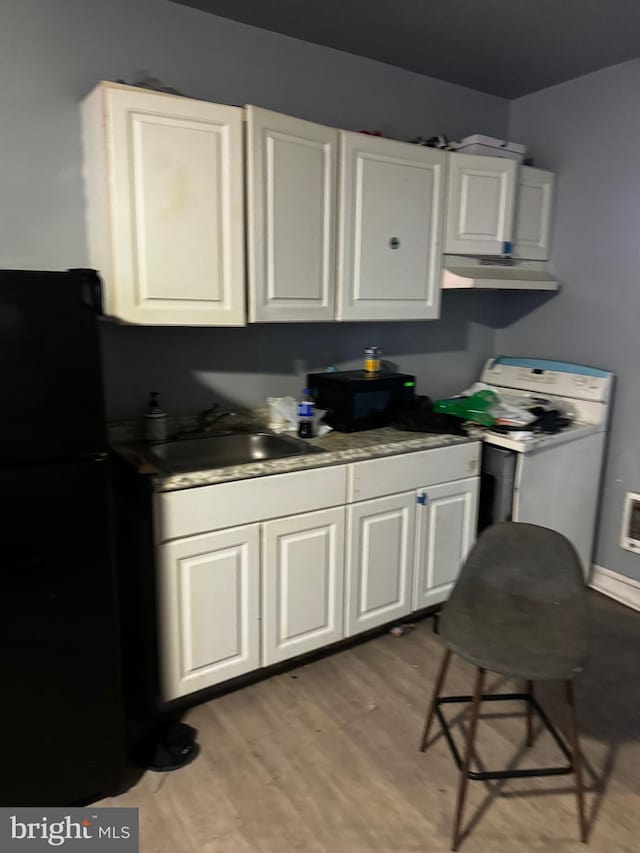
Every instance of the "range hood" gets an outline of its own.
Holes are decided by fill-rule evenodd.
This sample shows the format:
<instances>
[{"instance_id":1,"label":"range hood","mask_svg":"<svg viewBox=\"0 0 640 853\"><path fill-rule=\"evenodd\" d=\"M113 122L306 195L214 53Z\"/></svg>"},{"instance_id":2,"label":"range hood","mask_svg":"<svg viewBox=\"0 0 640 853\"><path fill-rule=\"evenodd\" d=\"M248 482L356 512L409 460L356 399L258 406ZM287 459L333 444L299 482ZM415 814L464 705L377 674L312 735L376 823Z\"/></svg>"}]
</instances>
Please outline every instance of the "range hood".
<instances>
[{"instance_id":1,"label":"range hood","mask_svg":"<svg viewBox=\"0 0 640 853\"><path fill-rule=\"evenodd\" d=\"M553 291L559 290L559 283L549 272L544 261L520 260L509 258L485 257L474 257L454 255L445 255L443 259L442 276L442 289L526 290Z\"/></svg>"}]
</instances>

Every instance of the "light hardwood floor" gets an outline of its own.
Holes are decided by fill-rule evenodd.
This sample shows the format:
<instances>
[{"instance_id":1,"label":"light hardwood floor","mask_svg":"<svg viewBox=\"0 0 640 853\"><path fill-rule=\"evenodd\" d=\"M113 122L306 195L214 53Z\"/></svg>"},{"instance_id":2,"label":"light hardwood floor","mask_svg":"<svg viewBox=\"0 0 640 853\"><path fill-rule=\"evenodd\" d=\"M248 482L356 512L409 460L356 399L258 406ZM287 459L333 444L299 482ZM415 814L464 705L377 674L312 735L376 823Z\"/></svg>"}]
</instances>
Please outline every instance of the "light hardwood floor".
<instances>
[{"instance_id":1,"label":"light hardwood floor","mask_svg":"<svg viewBox=\"0 0 640 853\"><path fill-rule=\"evenodd\" d=\"M429 618L405 637L384 636L191 709L184 718L198 729L202 753L193 764L174 773L147 773L133 790L98 805L139 806L142 853L403 853L448 851L458 774L436 723L427 752L421 755L417 747L425 709L441 649ZM549 852L636 853L640 850L640 703L639 664L640 614L593 593L593 639L591 664L576 686L583 753L601 782L591 783L586 805L592 832L587 849L579 841L572 777L470 783L465 824L471 830L459 849L468 853L545 853ZM540 731L531 750L524 749L525 720L522 708L507 703L484 707L478 730L478 756L483 765L492 769L562 761L548 735ZM541 702L562 730L566 718L561 685L546 684L537 691ZM444 693L470 693L473 669L455 659ZM491 677L489 689L523 689L498 676ZM459 737L468 717L457 712Z\"/></svg>"}]
</instances>

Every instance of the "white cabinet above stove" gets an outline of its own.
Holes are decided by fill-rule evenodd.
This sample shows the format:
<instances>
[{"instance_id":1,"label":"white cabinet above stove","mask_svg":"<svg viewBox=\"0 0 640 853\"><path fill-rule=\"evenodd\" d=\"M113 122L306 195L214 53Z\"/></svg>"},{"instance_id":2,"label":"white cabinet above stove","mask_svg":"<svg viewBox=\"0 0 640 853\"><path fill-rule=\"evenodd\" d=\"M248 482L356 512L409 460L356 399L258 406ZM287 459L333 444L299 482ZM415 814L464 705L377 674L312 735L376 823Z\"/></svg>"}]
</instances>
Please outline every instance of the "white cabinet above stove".
<instances>
[{"instance_id":1,"label":"white cabinet above stove","mask_svg":"<svg viewBox=\"0 0 640 853\"><path fill-rule=\"evenodd\" d=\"M548 260L550 255L551 221L554 184L554 174L548 171L522 165L519 170L516 209L513 242L513 257L521 259L536 260Z\"/></svg>"},{"instance_id":2,"label":"white cabinet above stove","mask_svg":"<svg viewBox=\"0 0 640 853\"><path fill-rule=\"evenodd\" d=\"M518 176L518 165L516 161L504 158L451 153L449 159L445 247L445 252L449 254L476 255L510 255Z\"/></svg>"},{"instance_id":3,"label":"white cabinet above stove","mask_svg":"<svg viewBox=\"0 0 640 853\"><path fill-rule=\"evenodd\" d=\"M550 253L554 176L551 172L519 164L504 158L454 153L449 154L444 246L446 266L451 266L451 256L490 259L512 258L524 262L542 262L548 260ZM513 289L556 289L543 284L524 286L518 283L527 276L506 269L501 275L467 276L461 278L485 278L485 283L448 282L444 287L464 287L507 288L510 280L515 282ZM531 281L543 281L545 276L532 276Z\"/></svg>"}]
</instances>

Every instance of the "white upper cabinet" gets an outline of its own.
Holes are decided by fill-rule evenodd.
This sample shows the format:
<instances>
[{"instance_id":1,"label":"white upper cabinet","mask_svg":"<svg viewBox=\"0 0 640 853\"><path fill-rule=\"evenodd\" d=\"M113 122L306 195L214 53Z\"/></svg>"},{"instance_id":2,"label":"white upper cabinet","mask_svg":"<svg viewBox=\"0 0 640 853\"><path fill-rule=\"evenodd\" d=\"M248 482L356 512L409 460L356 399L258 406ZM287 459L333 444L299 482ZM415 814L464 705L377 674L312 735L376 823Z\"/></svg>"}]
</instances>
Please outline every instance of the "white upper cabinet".
<instances>
[{"instance_id":1,"label":"white upper cabinet","mask_svg":"<svg viewBox=\"0 0 640 853\"><path fill-rule=\"evenodd\" d=\"M90 261L101 273L105 286L105 313L126 322L159 325L245 325L243 142L243 109L108 83L100 83L83 103L84 160Z\"/></svg>"},{"instance_id":2,"label":"white upper cabinet","mask_svg":"<svg viewBox=\"0 0 640 853\"><path fill-rule=\"evenodd\" d=\"M260 664L259 612L260 608L260 525L247 525L240 527L172 541L161 546L158 551L159 632L162 692L164 700L170 700L256 669Z\"/></svg>"},{"instance_id":3,"label":"white upper cabinet","mask_svg":"<svg viewBox=\"0 0 640 853\"><path fill-rule=\"evenodd\" d=\"M450 153L449 158L445 245L444 250L447 254L490 255L510 254L518 174L518 162L506 158Z\"/></svg>"},{"instance_id":4,"label":"white upper cabinet","mask_svg":"<svg viewBox=\"0 0 640 853\"><path fill-rule=\"evenodd\" d=\"M251 322L377 321L438 319L440 312L440 276L442 255L509 255L530 261L548 258L553 185L552 173L519 165L511 159L453 153L321 125L252 106L243 109L103 81L83 100L82 109L86 216L90 263L102 276L104 314L129 324L239 327Z\"/></svg>"},{"instance_id":5,"label":"white upper cabinet","mask_svg":"<svg viewBox=\"0 0 640 853\"><path fill-rule=\"evenodd\" d=\"M519 174L515 220L513 255L517 258L535 260L547 260L550 255L550 244L551 222L554 182L554 173L531 167L524 166L519 169Z\"/></svg>"},{"instance_id":6,"label":"white upper cabinet","mask_svg":"<svg viewBox=\"0 0 640 853\"><path fill-rule=\"evenodd\" d=\"M251 106L247 106L247 169L249 321L325 321L334 319L336 199L338 130Z\"/></svg>"},{"instance_id":7,"label":"white upper cabinet","mask_svg":"<svg viewBox=\"0 0 640 853\"><path fill-rule=\"evenodd\" d=\"M439 317L441 238L446 153L438 150L351 132L341 132L338 259L338 295L337 318L341 320L387 320L430 319Z\"/></svg>"}]
</instances>

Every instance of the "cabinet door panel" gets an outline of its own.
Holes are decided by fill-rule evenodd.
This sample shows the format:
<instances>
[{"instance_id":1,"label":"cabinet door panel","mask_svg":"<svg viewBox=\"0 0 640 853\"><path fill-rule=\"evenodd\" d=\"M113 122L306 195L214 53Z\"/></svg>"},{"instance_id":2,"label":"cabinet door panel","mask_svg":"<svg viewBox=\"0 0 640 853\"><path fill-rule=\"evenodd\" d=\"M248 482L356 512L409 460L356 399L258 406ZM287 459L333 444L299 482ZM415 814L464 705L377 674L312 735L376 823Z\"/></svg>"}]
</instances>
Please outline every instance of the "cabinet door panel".
<instances>
[{"instance_id":1,"label":"cabinet door panel","mask_svg":"<svg viewBox=\"0 0 640 853\"><path fill-rule=\"evenodd\" d=\"M131 171L133 179L134 237L140 300L145 301L171 300L177 296L176 285L179 281L182 286L181 298L219 302L223 294L223 255L221 243L222 189L220 185L221 137L219 129L209 126L204 131L198 123L175 117L147 115L132 111L129 115L132 138L130 152ZM178 250L167 252L167 246Z\"/></svg>"},{"instance_id":2,"label":"cabinet door panel","mask_svg":"<svg viewBox=\"0 0 640 853\"><path fill-rule=\"evenodd\" d=\"M415 493L411 493L382 498L351 505L348 509L348 540L349 544L347 569L346 634L350 636L407 614L411 609L411 583L413 575L414 545Z\"/></svg>"},{"instance_id":3,"label":"cabinet door panel","mask_svg":"<svg viewBox=\"0 0 640 853\"><path fill-rule=\"evenodd\" d=\"M341 132L340 208L338 277L339 285L338 317L345 320L390 319L430 319L439 316L439 283L444 171L446 159L444 152L354 133Z\"/></svg>"},{"instance_id":4,"label":"cabinet door panel","mask_svg":"<svg viewBox=\"0 0 640 853\"><path fill-rule=\"evenodd\" d=\"M545 260L549 258L552 208L554 181L554 173L530 167L521 167L518 184L518 190L515 219L514 256L518 258L536 260Z\"/></svg>"},{"instance_id":5,"label":"cabinet door panel","mask_svg":"<svg viewBox=\"0 0 640 853\"><path fill-rule=\"evenodd\" d=\"M419 504L417 519L418 537L416 581L414 593L413 609L420 609L447 599L463 563L476 538L477 520L478 478L475 477L418 490L418 497L425 504Z\"/></svg>"},{"instance_id":6,"label":"cabinet door panel","mask_svg":"<svg viewBox=\"0 0 640 853\"><path fill-rule=\"evenodd\" d=\"M335 219L338 130L258 108L249 105L247 109L248 155L248 188L250 321L317 321L334 320L335 263Z\"/></svg>"},{"instance_id":7,"label":"cabinet door panel","mask_svg":"<svg viewBox=\"0 0 640 853\"><path fill-rule=\"evenodd\" d=\"M84 106L85 136L85 172L88 200L91 261L110 259L101 269L104 277L107 312L127 322L163 325L244 325L244 233L242 109L111 84L100 84Z\"/></svg>"},{"instance_id":8,"label":"cabinet door panel","mask_svg":"<svg viewBox=\"0 0 640 853\"><path fill-rule=\"evenodd\" d=\"M159 547L159 613L161 677L164 700L170 700L250 671L260 666L259 645L259 526L253 525L171 542Z\"/></svg>"},{"instance_id":9,"label":"cabinet door panel","mask_svg":"<svg viewBox=\"0 0 640 853\"><path fill-rule=\"evenodd\" d=\"M495 255L509 253L509 246L504 247L512 238L512 233L518 165L515 161L503 158L451 153L449 162L445 246L445 252L450 254Z\"/></svg>"},{"instance_id":10,"label":"cabinet door panel","mask_svg":"<svg viewBox=\"0 0 640 853\"><path fill-rule=\"evenodd\" d=\"M267 665L335 642L343 637L344 527L345 512L342 507L265 523L264 527L263 594L263 664Z\"/></svg>"}]
</instances>

